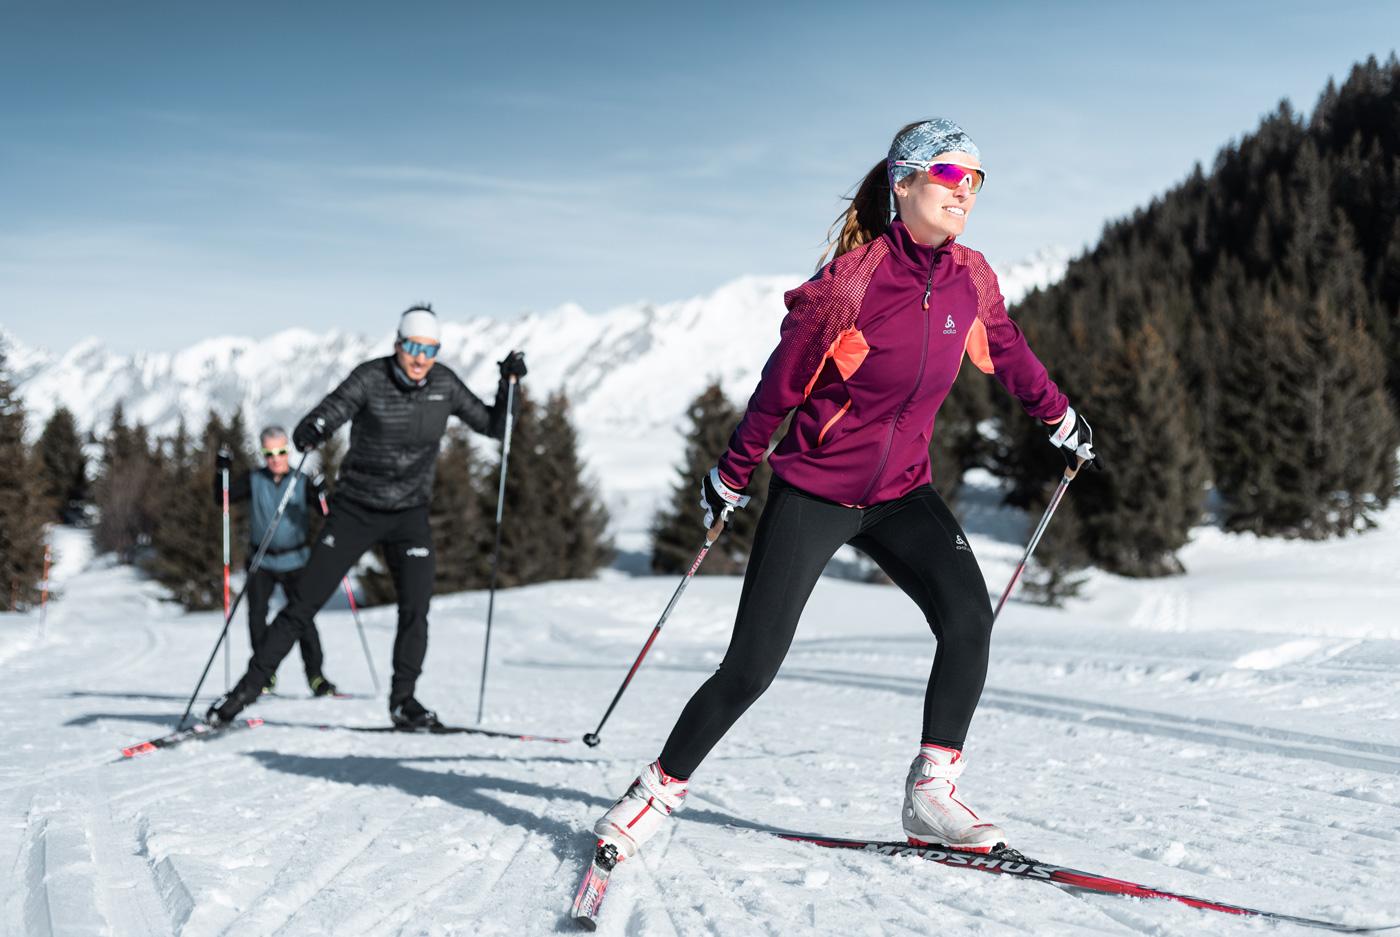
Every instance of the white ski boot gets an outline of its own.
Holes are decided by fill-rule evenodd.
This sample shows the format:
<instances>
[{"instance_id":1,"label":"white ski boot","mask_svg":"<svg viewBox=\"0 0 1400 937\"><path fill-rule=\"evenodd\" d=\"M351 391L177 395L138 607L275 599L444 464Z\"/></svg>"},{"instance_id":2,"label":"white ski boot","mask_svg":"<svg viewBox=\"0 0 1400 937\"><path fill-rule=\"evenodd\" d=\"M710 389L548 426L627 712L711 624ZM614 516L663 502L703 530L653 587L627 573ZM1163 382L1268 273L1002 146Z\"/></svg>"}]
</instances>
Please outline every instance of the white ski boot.
<instances>
[{"instance_id":1,"label":"white ski boot","mask_svg":"<svg viewBox=\"0 0 1400 937\"><path fill-rule=\"evenodd\" d=\"M965 763L959 750L925 744L912 764L906 782L903 816L904 832L912 845L940 845L971 852L988 852L1006 841L1006 833L993 824L982 822L978 816L957 798L954 782L964 770Z\"/></svg>"},{"instance_id":2,"label":"white ski boot","mask_svg":"<svg viewBox=\"0 0 1400 937\"><path fill-rule=\"evenodd\" d=\"M617 847L620 861L635 855L641 845L661 828L672 813L680 808L687 791L688 781L667 776L657 760L646 767L624 794L603 816L595 825L594 830L600 841L600 845L611 844Z\"/></svg>"}]
</instances>

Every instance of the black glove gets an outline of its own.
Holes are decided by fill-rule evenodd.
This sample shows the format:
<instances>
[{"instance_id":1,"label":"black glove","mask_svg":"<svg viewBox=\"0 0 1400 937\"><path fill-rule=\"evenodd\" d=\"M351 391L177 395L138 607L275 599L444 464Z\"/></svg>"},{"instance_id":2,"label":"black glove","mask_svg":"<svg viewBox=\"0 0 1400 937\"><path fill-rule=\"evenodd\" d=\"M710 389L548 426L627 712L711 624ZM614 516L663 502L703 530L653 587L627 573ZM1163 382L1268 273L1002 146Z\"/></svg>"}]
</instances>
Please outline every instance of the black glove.
<instances>
[{"instance_id":1,"label":"black glove","mask_svg":"<svg viewBox=\"0 0 1400 937\"><path fill-rule=\"evenodd\" d=\"M325 496L325 475L320 473L307 479L307 483L312 496L318 500Z\"/></svg>"},{"instance_id":2,"label":"black glove","mask_svg":"<svg viewBox=\"0 0 1400 937\"><path fill-rule=\"evenodd\" d=\"M751 497L729 487L720 475L716 466L702 480L700 507L705 510L704 523L707 529L714 527L716 519L724 517L727 511L745 507L748 503Z\"/></svg>"},{"instance_id":3,"label":"black glove","mask_svg":"<svg viewBox=\"0 0 1400 937\"><path fill-rule=\"evenodd\" d=\"M225 446L219 449L216 456L216 469L221 472L228 470L232 467L233 459L233 454L229 448Z\"/></svg>"},{"instance_id":4,"label":"black glove","mask_svg":"<svg viewBox=\"0 0 1400 937\"><path fill-rule=\"evenodd\" d=\"M508 380L513 377L517 380L522 379L528 372L523 351L511 351L506 358L498 363L502 380Z\"/></svg>"},{"instance_id":5,"label":"black glove","mask_svg":"<svg viewBox=\"0 0 1400 937\"><path fill-rule=\"evenodd\" d=\"M299 423L293 432L292 441L299 452L306 452L319 446L325 439L325 427L324 420L319 417L313 418L309 416Z\"/></svg>"},{"instance_id":6,"label":"black glove","mask_svg":"<svg viewBox=\"0 0 1400 937\"><path fill-rule=\"evenodd\" d=\"M1084 464L1096 470L1102 469L1102 461L1093 448L1093 435L1092 430L1086 419L1070 406L1059 423L1053 424L1050 442L1057 447L1065 459L1068 467L1072 469L1077 468L1082 460Z\"/></svg>"}]
</instances>

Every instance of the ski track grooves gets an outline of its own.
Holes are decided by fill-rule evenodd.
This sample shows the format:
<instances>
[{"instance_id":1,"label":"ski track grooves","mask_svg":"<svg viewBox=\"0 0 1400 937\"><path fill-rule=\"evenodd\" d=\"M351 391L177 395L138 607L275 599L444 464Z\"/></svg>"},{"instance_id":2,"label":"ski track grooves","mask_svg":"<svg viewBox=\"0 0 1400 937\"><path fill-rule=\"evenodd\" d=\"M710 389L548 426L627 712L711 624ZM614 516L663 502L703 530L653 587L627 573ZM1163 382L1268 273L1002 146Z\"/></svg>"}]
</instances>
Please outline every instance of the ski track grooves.
<instances>
[{"instance_id":1,"label":"ski track grooves","mask_svg":"<svg viewBox=\"0 0 1400 937\"><path fill-rule=\"evenodd\" d=\"M23 916L25 932L32 937L52 937L53 925L47 885L45 837L47 823L43 817L36 814L32 805L27 827L25 851L22 858L23 874L14 876L17 881L24 881Z\"/></svg>"},{"instance_id":2,"label":"ski track grooves","mask_svg":"<svg viewBox=\"0 0 1400 937\"><path fill-rule=\"evenodd\" d=\"M1333 738L1259 726L1169 714L1045 694L1036 694L986 687L980 705L1016 713L1141 734L1150 734L1260 753L1327 762L1346 767L1400 775L1400 749L1378 743ZM924 696L927 679L879 675L854 674L847 671L787 668L778 677L829 683Z\"/></svg>"},{"instance_id":3,"label":"ski track grooves","mask_svg":"<svg viewBox=\"0 0 1400 937\"><path fill-rule=\"evenodd\" d=\"M393 826L413 808L411 803L386 818L371 811L363 828L352 835L338 840L337 848L308 868L302 867L295 856L283 865L282 872L294 871L290 876L281 876L250 905L254 910L241 915L223 929L227 933L252 933L281 934L305 907L370 848L384 832ZM355 800L355 807L373 798L373 792ZM346 806L337 797L335 813L344 813ZM293 900L289 908L280 908L282 896Z\"/></svg>"},{"instance_id":4,"label":"ski track grooves","mask_svg":"<svg viewBox=\"0 0 1400 937\"><path fill-rule=\"evenodd\" d=\"M37 937L64 937L71 934L112 934L112 927L100 908L98 898L98 870L92 847L92 836L83 821L85 812L57 797L42 795L32 801L27 823L26 852L21 880L25 886L23 918L25 934Z\"/></svg>"}]
</instances>

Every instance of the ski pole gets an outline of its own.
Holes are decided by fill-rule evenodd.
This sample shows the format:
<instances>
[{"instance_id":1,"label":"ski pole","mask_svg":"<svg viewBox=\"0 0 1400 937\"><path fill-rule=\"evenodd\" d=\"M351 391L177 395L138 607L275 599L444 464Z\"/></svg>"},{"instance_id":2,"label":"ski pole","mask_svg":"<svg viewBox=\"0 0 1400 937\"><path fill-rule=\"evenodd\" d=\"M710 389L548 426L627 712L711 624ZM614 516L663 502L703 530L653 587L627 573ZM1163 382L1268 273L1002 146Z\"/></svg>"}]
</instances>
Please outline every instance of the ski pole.
<instances>
[{"instance_id":1,"label":"ski pole","mask_svg":"<svg viewBox=\"0 0 1400 937\"><path fill-rule=\"evenodd\" d=\"M380 691L380 687L375 666L371 656L370 650L349 579L347 574L342 580L343 589L348 600L370 672L376 696ZM321 494L319 498L321 508L324 516L329 517L329 509L325 495Z\"/></svg>"},{"instance_id":2,"label":"ski pole","mask_svg":"<svg viewBox=\"0 0 1400 937\"><path fill-rule=\"evenodd\" d=\"M495 539L483 654L483 659L479 690L478 708L476 722L480 724L483 717L489 651L502 541L502 523L508 459L513 425L513 396L517 378L513 374L509 379L507 387L506 420L501 449L501 463L495 523Z\"/></svg>"},{"instance_id":3,"label":"ski pole","mask_svg":"<svg viewBox=\"0 0 1400 937\"><path fill-rule=\"evenodd\" d=\"M1027 565L1033 553L1044 534L1055 511L1065 494L1070 483L1087 460L1079 456L1077 466L1067 467L1046 509L1029 542L1022 558L1001 596L994 612L993 623L996 620Z\"/></svg>"},{"instance_id":4,"label":"ski pole","mask_svg":"<svg viewBox=\"0 0 1400 937\"><path fill-rule=\"evenodd\" d=\"M681 580L650 635L638 655L595 730L583 736L583 741L592 748L600 744L599 733L618 703L686 588L721 533L733 509L727 506L713 527L707 532L704 545Z\"/></svg>"},{"instance_id":5,"label":"ski pole","mask_svg":"<svg viewBox=\"0 0 1400 937\"><path fill-rule=\"evenodd\" d=\"M225 618L230 616L230 470L226 467L221 470L222 496L222 539L223 561L223 606ZM230 642L224 642L225 693L229 691L231 684Z\"/></svg>"},{"instance_id":6,"label":"ski pole","mask_svg":"<svg viewBox=\"0 0 1400 937\"><path fill-rule=\"evenodd\" d=\"M208 658L195 689L177 726L183 727L191 711L220 647L224 642L232 619L247 590L253 574L259 569L299 481L303 477L302 468L310 451L309 449L300 459L294 472L292 480L278 505L272 521L257 550L249 566L248 576L243 586L237 594L226 616L218 639Z\"/></svg>"}]
</instances>

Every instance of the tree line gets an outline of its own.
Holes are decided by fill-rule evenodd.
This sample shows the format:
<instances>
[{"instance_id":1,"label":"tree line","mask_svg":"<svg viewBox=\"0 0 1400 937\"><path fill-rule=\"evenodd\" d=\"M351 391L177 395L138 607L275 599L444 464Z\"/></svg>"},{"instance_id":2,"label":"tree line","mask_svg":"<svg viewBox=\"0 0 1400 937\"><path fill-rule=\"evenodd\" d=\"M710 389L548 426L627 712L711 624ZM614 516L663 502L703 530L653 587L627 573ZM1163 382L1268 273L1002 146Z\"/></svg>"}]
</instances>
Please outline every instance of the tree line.
<instances>
[{"instance_id":1,"label":"tree line","mask_svg":"<svg viewBox=\"0 0 1400 937\"><path fill-rule=\"evenodd\" d=\"M1400 391L1400 60L1358 64L1340 87L1330 83L1305 121L1284 101L1255 131L1219 151L1210 174L1197 167L1185 181L1128 218L1109 224L1095 247L1071 263L1062 282L1024 298L1015 316L1062 388L1093 422L1110 471L1080 475L1054 524L1061 527L1046 556L1063 567L1091 564L1131 576L1156 576L1181 571L1176 553L1205 512L1207 489L1214 493L1210 508L1226 529L1263 535L1318 539L1366 529L1396 492ZM1039 511L1062 469L1038 427L1013 412L1015 406L1000 394L984 412L999 427L985 465L1008 482L1013 502Z\"/></svg>"},{"instance_id":2,"label":"tree line","mask_svg":"<svg viewBox=\"0 0 1400 937\"><path fill-rule=\"evenodd\" d=\"M83 435L66 407L56 410L33 446L27 445L24 407L7 375L4 348L0 347L0 582L11 599L0 608L26 609L38 602L47 524L91 523L95 547L125 563L140 566L169 590L171 598L192 611L222 607L222 513L214 499L217 451L232 450L234 475L261 465L251 446L254 440L239 411L225 421L213 410L195 433L182 420L173 434L159 437L139 422L131 423L118 403L103 436ZM555 579L590 576L613 559L608 515L580 457L568 397L558 391L539 406L522 388L506 479L499 585L507 587ZM437 554L436 592L484 588L490 583L500 466L497 459L480 457L464 431L453 430L440 455L430 516ZM367 605L393 601L393 587L381 558L371 557L359 576ZM333 500L335 473L345 449L343 432L322 446L307 475L323 474L325 488ZM251 553L246 508L232 509L231 565L243 570ZM99 453L90 465L86 451ZM320 522L308 532L314 540Z\"/></svg>"}]
</instances>

